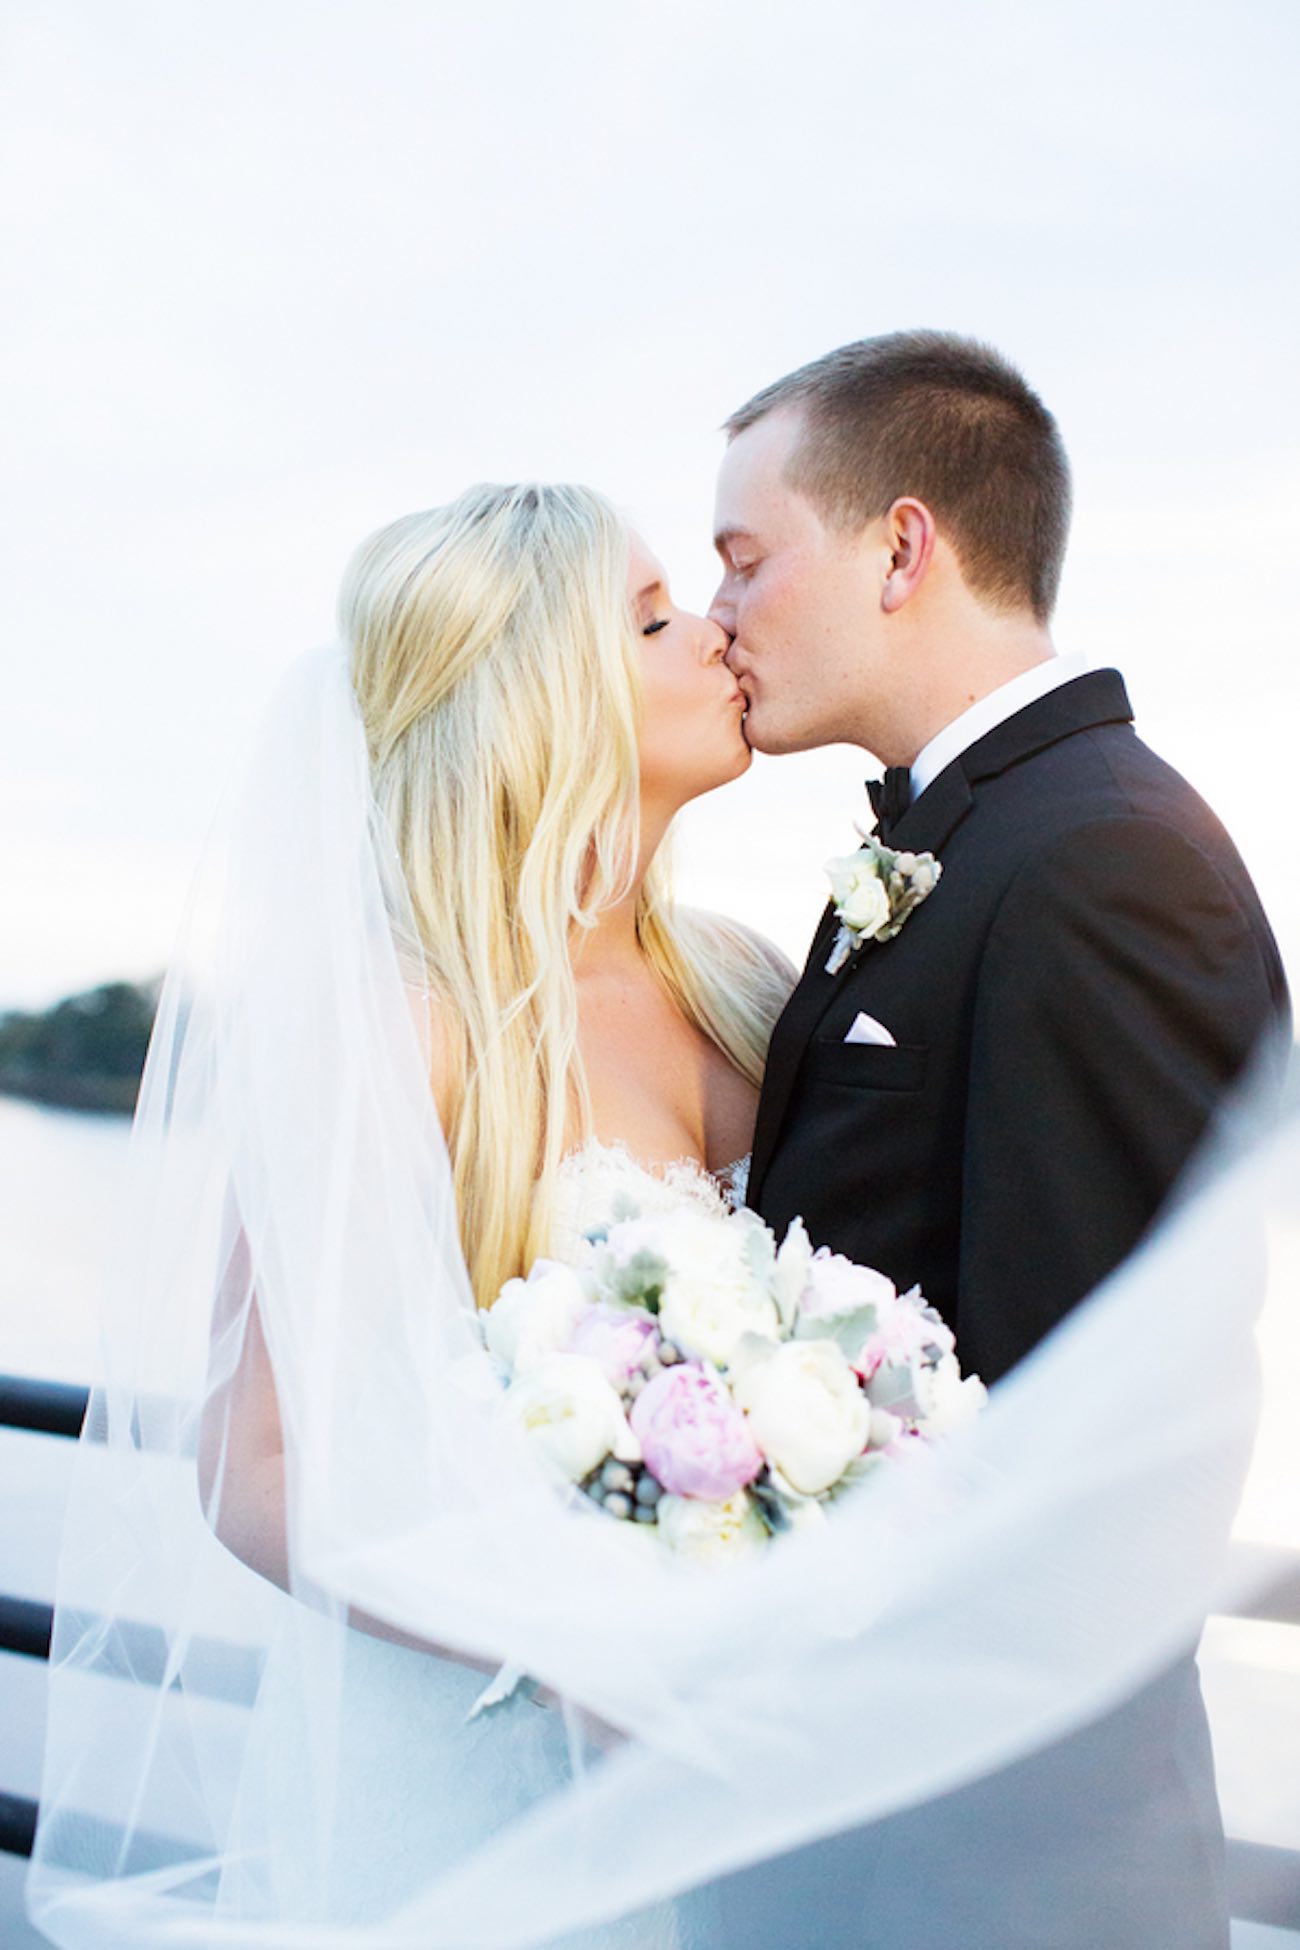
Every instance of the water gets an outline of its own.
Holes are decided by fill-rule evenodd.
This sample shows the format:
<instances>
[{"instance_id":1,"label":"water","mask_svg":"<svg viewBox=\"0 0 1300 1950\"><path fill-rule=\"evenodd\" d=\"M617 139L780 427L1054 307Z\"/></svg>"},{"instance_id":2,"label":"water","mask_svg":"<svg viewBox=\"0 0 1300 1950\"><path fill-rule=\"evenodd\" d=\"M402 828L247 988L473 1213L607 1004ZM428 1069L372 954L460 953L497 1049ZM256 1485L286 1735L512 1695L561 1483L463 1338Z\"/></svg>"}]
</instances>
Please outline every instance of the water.
<instances>
[{"instance_id":1,"label":"water","mask_svg":"<svg viewBox=\"0 0 1300 1950\"><path fill-rule=\"evenodd\" d=\"M46 1108L0 1096L0 1371L74 1382L89 1380L96 1340L98 1297L124 1185L129 1139L128 1120ZM38 1435L0 1429L0 1592L45 1601L52 1595L63 1507L74 1445ZM0 1653L0 1789L33 1797L39 1793L45 1673L36 1661ZM32 1950L43 1941L26 1923L22 1903L23 1865L15 1858L0 1855L0 1941L11 1950Z\"/></svg>"},{"instance_id":2,"label":"water","mask_svg":"<svg viewBox=\"0 0 1300 1950\"><path fill-rule=\"evenodd\" d=\"M98 1300L106 1257L113 1239L125 1177L130 1127L127 1119L58 1110L0 1097L0 1371L82 1383L89 1378L95 1341Z\"/></svg>"}]
</instances>

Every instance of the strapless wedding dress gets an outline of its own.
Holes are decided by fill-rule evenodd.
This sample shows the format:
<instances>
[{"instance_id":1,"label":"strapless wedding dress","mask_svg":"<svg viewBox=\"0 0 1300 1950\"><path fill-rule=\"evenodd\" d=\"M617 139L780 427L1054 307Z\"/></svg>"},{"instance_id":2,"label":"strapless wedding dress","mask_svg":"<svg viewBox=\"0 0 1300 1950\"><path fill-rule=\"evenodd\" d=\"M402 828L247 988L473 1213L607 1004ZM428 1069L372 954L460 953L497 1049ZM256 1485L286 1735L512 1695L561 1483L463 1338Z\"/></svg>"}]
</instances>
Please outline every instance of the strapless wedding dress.
<instances>
[{"instance_id":1,"label":"strapless wedding dress","mask_svg":"<svg viewBox=\"0 0 1300 1950\"><path fill-rule=\"evenodd\" d=\"M374 1925L499 1828L574 1778L563 1714L537 1704L525 1688L471 1720L469 1715L488 1682L483 1672L357 1632L346 1634L345 1708L329 1770L338 1783L338 1802L326 1829L316 1809L300 1837L291 1832L292 1811L310 1805L302 1789L319 1729L294 1722L295 1676L321 1623L303 1606L287 1606L284 1631L269 1657L261 1686L280 1689L285 1711L258 1717L275 1730L248 1759L251 1800L284 1808L275 1860L246 1861L223 1878L220 1914L277 1913L297 1920ZM559 1176L551 1250L558 1257L572 1257L584 1231L607 1217L617 1197L632 1197L644 1212L663 1211L686 1199L718 1212L742 1201L747 1159L714 1176L690 1159L650 1169L622 1146L593 1141L564 1160ZM725 1950L688 1898L552 1942L554 1950ZM307 1833L330 1836L326 1860L308 1853ZM293 1792L276 1795L277 1777Z\"/></svg>"},{"instance_id":2,"label":"strapless wedding dress","mask_svg":"<svg viewBox=\"0 0 1300 1950\"><path fill-rule=\"evenodd\" d=\"M646 1215L663 1212L684 1201L700 1204L707 1210L720 1213L744 1203L750 1157L735 1161L715 1175L687 1156L652 1168L638 1160L625 1145L594 1140L562 1161L556 1192L551 1249L557 1258L574 1259L585 1233L608 1217L612 1206L620 1198L632 1199Z\"/></svg>"}]
</instances>

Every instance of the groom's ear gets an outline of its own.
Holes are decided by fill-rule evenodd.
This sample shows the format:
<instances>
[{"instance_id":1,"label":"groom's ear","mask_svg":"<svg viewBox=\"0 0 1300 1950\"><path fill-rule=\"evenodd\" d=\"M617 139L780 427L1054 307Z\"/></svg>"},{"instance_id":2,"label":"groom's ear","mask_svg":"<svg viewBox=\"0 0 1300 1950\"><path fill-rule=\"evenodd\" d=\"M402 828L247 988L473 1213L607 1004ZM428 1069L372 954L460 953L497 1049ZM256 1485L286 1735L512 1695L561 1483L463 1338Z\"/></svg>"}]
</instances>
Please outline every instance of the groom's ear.
<instances>
[{"instance_id":1,"label":"groom's ear","mask_svg":"<svg viewBox=\"0 0 1300 1950\"><path fill-rule=\"evenodd\" d=\"M928 570L934 551L936 527L933 515L924 503L912 497L902 497L893 503L884 519L883 579L880 604L887 614L897 612L918 589Z\"/></svg>"}]
</instances>

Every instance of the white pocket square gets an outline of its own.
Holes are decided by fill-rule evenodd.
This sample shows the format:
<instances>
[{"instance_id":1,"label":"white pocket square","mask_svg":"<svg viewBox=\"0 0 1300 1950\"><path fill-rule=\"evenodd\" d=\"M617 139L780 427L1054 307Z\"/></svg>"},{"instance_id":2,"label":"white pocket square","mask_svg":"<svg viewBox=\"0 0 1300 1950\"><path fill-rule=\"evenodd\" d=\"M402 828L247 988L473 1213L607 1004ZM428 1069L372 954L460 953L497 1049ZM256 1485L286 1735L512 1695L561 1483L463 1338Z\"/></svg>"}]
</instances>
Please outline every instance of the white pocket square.
<instances>
[{"instance_id":1,"label":"white pocket square","mask_svg":"<svg viewBox=\"0 0 1300 1950\"><path fill-rule=\"evenodd\" d=\"M873 1017L860 1011L843 1039L844 1043L896 1046L896 1039L886 1027Z\"/></svg>"}]
</instances>

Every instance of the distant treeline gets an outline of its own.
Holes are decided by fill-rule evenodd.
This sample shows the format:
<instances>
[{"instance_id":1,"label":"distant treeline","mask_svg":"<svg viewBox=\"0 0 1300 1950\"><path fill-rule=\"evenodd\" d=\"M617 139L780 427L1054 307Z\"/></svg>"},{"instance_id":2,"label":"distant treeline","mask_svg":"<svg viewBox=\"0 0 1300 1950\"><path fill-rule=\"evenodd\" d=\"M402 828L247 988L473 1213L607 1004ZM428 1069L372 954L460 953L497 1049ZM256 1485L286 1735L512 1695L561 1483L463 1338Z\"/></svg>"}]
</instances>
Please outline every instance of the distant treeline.
<instances>
[{"instance_id":1,"label":"distant treeline","mask_svg":"<svg viewBox=\"0 0 1300 1950\"><path fill-rule=\"evenodd\" d=\"M0 1092L68 1108L130 1114L134 1107L157 1001L157 985L112 982L67 998L42 1013L9 1012L0 1016Z\"/></svg>"},{"instance_id":2,"label":"distant treeline","mask_svg":"<svg viewBox=\"0 0 1300 1950\"><path fill-rule=\"evenodd\" d=\"M154 1017L160 984L113 982L69 997L42 1013L0 1013L0 1092L68 1108L132 1114ZM1300 1047L1292 1053L1286 1089L1287 1108L1300 1112Z\"/></svg>"}]
</instances>

